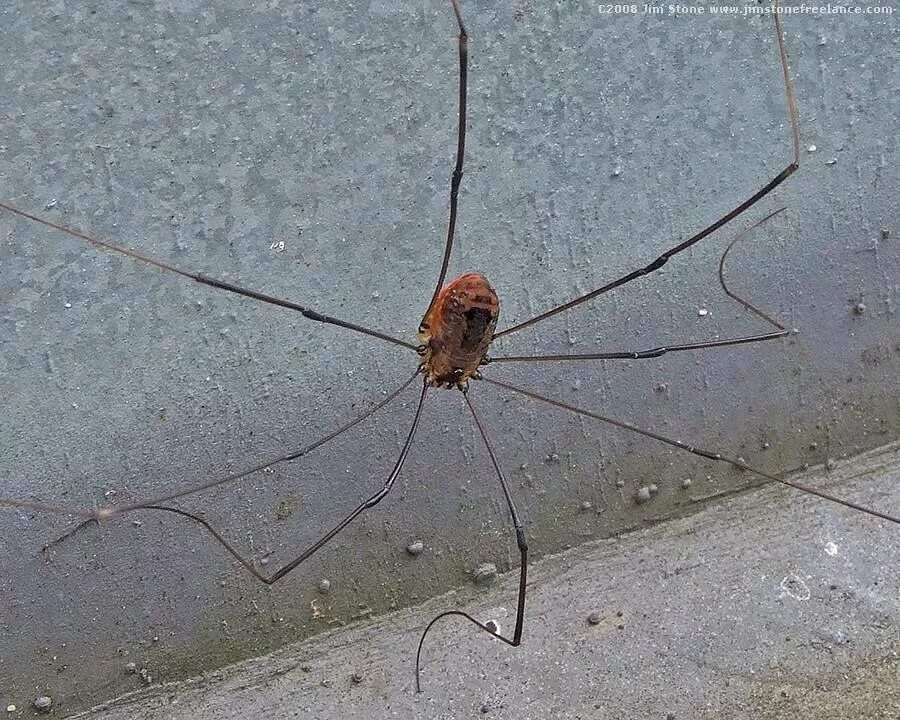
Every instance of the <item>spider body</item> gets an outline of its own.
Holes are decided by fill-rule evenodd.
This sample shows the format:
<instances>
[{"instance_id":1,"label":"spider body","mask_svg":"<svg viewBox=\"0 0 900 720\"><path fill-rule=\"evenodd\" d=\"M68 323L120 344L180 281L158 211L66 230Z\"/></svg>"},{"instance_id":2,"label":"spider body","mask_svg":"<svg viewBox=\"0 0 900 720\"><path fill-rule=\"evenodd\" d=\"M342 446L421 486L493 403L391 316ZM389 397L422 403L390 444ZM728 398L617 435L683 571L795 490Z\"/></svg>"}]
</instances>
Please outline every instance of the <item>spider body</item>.
<instances>
[{"instance_id":1,"label":"spider body","mask_svg":"<svg viewBox=\"0 0 900 720\"><path fill-rule=\"evenodd\" d=\"M477 377L479 367L483 362L493 337L499 315L499 298L484 274L473 272L457 277L443 288L421 322L418 335L420 343L419 352L422 357L421 368L429 385L437 387L467 389L469 380Z\"/></svg>"}]
</instances>

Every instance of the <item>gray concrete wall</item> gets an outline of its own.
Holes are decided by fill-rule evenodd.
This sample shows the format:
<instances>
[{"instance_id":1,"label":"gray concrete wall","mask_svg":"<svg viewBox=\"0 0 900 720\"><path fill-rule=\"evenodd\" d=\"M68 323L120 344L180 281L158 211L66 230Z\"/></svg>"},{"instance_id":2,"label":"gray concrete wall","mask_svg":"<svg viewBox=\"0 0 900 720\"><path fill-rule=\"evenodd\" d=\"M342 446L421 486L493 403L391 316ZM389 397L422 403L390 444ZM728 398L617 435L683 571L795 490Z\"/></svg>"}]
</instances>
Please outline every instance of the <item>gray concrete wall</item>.
<instances>
[{"instance_id":1,"label":"gray concrete wall","mask_svg":"<svg viewBox=\"0 0 900 720\"><path fill-rule=\"evenodd\" d=\"M254 6L245 3L64 6L9 2L0 9L0 197L9 202L178 264L411 338L432 289L445 222L455 109L455 27L445 2ZM503 324L519 320L644 263L735 205L787 164L791 143L769 19L602 15L595 4L468 3L464 7L471 37L471 134L453 273L478 268L489 274L503 300ZM0 494L77 505L126 502L195 482L305 444L397 385L415 366L412 354L209 289L102 252L32 223L0 217L0 395L4 408L0 453ZM895 70L899 37L891 17L787 17L786 32L801 113L802 169L764 208L791 207L735 250L729 270L733 283L798 332L785 342L630 363L491 368L495 374L780 471L882 444L898 437L898 246ZM117 695L141 682L122 670L129 661L152 669L156 680L186 676L469 582L478 563L516 564L501 496L458 395L437 392L430 398L419 439L393 495L333 545L272 589L260 587L194 526L163 515L133 515L87 530L45 559L39 548L71 526L69 519L27 511L0 511L0 703L51 692L62 711ZM690 456L478 386L475 398L485 409L537 555L680 511L750 479ZM286 562L383 480L406 432L415 395L412 391L394 409L307 459L189 501L267 570ZM731 233L725 231L648 278L503 344L509 351L636 348L752 332L760 327L716 288L715 265ZM651 503L635 506L636 489L654 482L661 491ZM403 548L419 538L424 554L411 559Z\"/></svg>"},{"instance_id":2,"label":"gray concrete wall","mask_svg":"<svg viewBox=\"0 0 900 720\"><path fill-rule=\"evenodd\" d=\"M328 634L178 685L145 688L85 714L94 720L242 720L246 718L330 720L486 718L490 720L632 720L650 718L685 720L895 720L900 699L900 565L896 564L897 536L895 526L838 512L816 512L813 497L798 499L771 485L706 507L701 512L606 540L588 543L533 563L528 601L531 621L522 647L511 648L459 622L445 621L428 637L423 654L422 693L415 693L412 653L424 625L446 604L461 605L478 618L499 618L507 626L517 578L511 572L489 592L474 588ZM895 506L900 502L900 445L894 444L804 475L804 481ZM785 542L785 527L791 527L791 542Z\"/></svg>"}]
</instances>

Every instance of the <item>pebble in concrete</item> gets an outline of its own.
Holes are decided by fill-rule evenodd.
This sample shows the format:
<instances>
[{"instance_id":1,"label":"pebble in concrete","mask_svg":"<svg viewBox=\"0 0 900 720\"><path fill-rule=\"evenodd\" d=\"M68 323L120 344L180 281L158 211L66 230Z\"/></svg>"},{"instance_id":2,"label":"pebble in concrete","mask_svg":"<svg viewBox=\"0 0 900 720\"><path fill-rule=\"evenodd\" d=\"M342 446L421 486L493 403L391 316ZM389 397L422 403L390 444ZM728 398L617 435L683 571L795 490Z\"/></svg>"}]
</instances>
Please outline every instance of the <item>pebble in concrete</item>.
<instances>
[{"instance_id":1,"label":"pebble in concrete","mask_svg":"<svg viewBox=\"0 0 900 720\"><path fill-rule=\"evenodd\" d=\"M407 553L412 556L416 556L422 553L424 549L424 542L420 540L416 540L409 544L406 548Z\"/></svg>"},{"instance_id":2,"label":"pebble in concrete","mask_svg":"<svg viewBox=\"0 0 900 720\"><path fill-rule=\"evenodd\" d=\"M32 703L34 709L39 712L47 713L51 711L52 707L52 698L48 696L38 696Z\"/></svg>"},{"instance_id":3,"label":"pebble in concrete","mask_svg":"<svg viewBox=\"0 0 900 720\"><path fill-rule=\"evenodd\" d=\"M476 568L473 574L474 579L477 584L486 584L491 582L497 575L497 568L495 564L491 563L483 563Z\"/></svg>"}]
</instances>

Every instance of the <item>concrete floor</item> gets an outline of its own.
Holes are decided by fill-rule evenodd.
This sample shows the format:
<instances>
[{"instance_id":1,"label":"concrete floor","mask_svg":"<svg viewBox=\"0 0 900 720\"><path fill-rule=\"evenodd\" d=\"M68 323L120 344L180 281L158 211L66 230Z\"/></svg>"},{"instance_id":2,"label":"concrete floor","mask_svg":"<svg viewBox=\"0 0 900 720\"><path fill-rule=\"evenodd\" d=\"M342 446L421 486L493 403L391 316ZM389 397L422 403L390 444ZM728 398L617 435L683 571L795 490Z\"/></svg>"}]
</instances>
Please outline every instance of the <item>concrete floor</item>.
<instances>
[{"instance_id":1,"label":"concrete floor","mask_svg":"<svg viewBox=\"0 0 900 720\"><path fill-rule=\"evenodd\" d=\"M435 613L462 605L482 618L498 618L509 629L516 574L508 574L480 597L445 595L419 608L346 629L191 682L154 688L77 717L142 720L255 718L472 718L733 719L815 718L819 720L856 720L900 718L900 536L896 527L837 507L820 508L820 501L770 486L723 501L692 516L663 523L611 540L586 545L534 564L529 588L524 645L514 650L449 620L429 638L423 660L423 694L414 694L414 651L420 631ZM900 510L900 446L893 445L825 471L809 473L808 481L889 512ZM593 612L600 617L595 625L586 620Z\"/></svg>"}]
</instances>

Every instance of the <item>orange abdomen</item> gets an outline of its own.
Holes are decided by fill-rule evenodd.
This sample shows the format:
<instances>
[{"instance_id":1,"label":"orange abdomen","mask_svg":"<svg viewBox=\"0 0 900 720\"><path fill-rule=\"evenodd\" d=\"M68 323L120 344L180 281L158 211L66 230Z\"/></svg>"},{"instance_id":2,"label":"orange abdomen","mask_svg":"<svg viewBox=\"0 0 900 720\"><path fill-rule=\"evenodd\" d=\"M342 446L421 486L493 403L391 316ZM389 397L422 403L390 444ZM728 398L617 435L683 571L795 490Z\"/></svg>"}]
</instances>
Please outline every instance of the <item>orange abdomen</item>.
<instances>
[{"instance_id":1,"label":"orange abdomen","mask_svg":"<svg viewBox=\"0 0 900 720\"><path fill-rule=\"evenodd\" d=\"M442 289L433 305L425 315L419 329L419 339L424 347L423 362L424 371L429 382L435 386L465 388L468 382L476 373L486 354L493 337L499 313L499 299L485 276L480 273L468 273L453 280Z\"/></svg>"}]
</instances>

